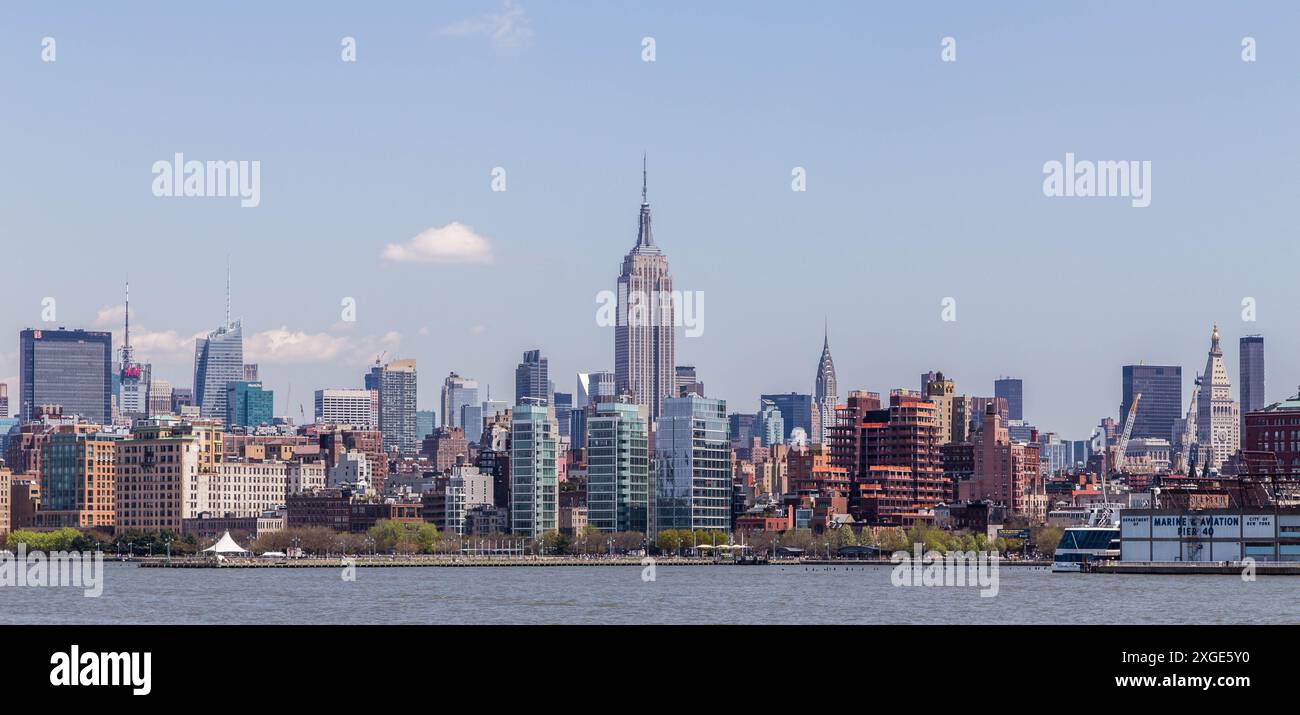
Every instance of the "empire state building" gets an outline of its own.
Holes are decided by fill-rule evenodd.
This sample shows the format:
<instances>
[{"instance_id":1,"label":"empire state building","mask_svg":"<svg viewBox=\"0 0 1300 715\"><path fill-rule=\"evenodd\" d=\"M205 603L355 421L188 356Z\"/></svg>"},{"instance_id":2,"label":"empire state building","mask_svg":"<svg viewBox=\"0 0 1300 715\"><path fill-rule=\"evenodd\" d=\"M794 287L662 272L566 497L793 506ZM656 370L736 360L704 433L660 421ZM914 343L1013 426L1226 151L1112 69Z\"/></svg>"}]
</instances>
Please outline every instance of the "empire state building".
<instances>
[{"instance_id":1,"label":"empire state building","mask_svg":"<svg viewBox=\"0 0 1300 715\"><path fill-rule=\"evenodd\" d=\"M615 386L618 393L629 393L636 404L647 405L652 420L661 414L664 398L674 396L675 378L675 306L672 301L672 282L666 257L654 241L651 224L651 211L647 200L646 175L643 160L643 182L638 231L636 244L624 259L618 282L617 315L615 330Z\"/></svg>"}]
</instances>

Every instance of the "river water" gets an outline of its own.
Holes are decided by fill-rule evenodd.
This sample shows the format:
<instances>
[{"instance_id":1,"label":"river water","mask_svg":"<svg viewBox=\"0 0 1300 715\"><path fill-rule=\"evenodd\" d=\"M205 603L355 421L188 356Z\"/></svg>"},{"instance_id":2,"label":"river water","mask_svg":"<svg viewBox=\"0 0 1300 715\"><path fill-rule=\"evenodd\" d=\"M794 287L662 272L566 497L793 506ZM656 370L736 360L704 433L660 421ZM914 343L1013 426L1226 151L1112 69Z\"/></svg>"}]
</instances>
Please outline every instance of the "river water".
<instances>
[{"instance_id":1,"label":"river water","mask_svg":"<svg viewBox=\"0 0 1300 715\"><path fill-rule=\"evenodd\" d=\"M345 580L343 569L143 569L131 564L107 562L102 597L88 598L77 588L0 587L0 624L314 624L318 623L489 624L861 624L1300 623L1300 576L1263 576L1249 583L1236 576L1165 576L1057 574L1023 567L1000 568L997 596L982 597L978 587L900 587L892 584L888 566L660 566L648 582L639 566L579 567L357 568L353 581Z\"/></svg>"}]
</instances>

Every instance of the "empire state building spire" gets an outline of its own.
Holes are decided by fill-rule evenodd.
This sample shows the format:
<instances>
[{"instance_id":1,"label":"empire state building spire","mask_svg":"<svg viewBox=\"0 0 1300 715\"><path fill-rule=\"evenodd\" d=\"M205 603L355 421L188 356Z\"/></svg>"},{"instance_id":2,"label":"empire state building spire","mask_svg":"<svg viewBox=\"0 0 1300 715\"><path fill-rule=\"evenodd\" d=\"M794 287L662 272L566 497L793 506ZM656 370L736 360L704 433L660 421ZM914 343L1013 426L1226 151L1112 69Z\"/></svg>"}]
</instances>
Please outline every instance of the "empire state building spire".
<instances>
[{"instance_id":1,"label":"empire state building spire","mask_svg":"<svg viewBox=\"0 0 1300 715\"><path fill-rule=\"evenodd\" d=\"M658 248L654 244L651 222L651 215L647 195L647 176L645 155L643 153L643 174L642 199L640 210L637 244L634 250L645 252L658 252Z\"/></svg>"},{"instance_id":2,"label":"empire state building spire","mask_svg":"<svg viewBox=\"0 0 1300 715\"><path fill-rule=\"evenodd\" d=\"M662 414L663 400L676 394L675 364L675 308L671 300L664 301L664 296L671 296L673 286L666 256L654 243L647 193L647 175L643 156L642 199L636 245L625 256L618 282L618 309L615 328L615 391L630 394L634 403L647 406L651 419Z\"/></svg>"}]
</instances>

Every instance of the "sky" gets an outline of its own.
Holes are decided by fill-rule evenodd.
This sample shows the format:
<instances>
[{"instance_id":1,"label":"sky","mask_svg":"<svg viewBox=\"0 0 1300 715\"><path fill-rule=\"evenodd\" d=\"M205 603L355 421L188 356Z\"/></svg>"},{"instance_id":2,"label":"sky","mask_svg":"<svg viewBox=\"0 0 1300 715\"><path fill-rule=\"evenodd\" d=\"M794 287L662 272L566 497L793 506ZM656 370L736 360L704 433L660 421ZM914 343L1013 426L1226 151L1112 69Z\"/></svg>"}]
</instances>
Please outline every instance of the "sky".
<instances>
[{"instance_id":1,"label":"sky","mask_svg":"<svg viewBox=\"0 0 1300 715\"><path fill-rule=\"evenodd\" d=\"M0 297L0 372L16 405L19 330L57 325L120 331L123 284L130 275L136 355L178 388L192 383L194 338L223 322L228 264L234 314L245 322L247 362L258 362L279 414L311 416L312 390L356 386L377 354L418 360L420 409L436 410L441 379L454 369L509 399L522 351L541 348L558 391L572 390L576 371L613 370L613 329L596 324L599 291L614 289L622 257L635 243L644 153L657 242L667 254L677 289L704 293L703 334L678 340L678 364L695 364L710 396L725 398L731 411L755 412L760 392L812 391L826 321L841 390L918 389L921 372L941 369L963 394L988 395L1001 374L1025 379L1025 416L1041 429L1083 440L1102 416L1118 416L1122 364L1182 364L1185 406L1217 321L1235 390L1239 336L1265 335L1268 401L1293 395L1300 378L1294 318L1300 89L1300 6L1292 3L718 3L491 0L405 3L29 4L0 5ZM153 165L180 153L193 160L260 162L260 205L244 209L236 197L155 197ZM1151 205L1135 209L1127 198L1045 196L1045 162L1078 159L1150 162ZM55 298L57 320L42 323L43 299ZM806 191L791 191L794 168L806 171ZM942 59L943 37L955 39L955 62ZM1255 62L1242 61L1244 37L1254 38ZM343 61L344 38L355 39L356 62ZM505 191L492 191L494 169L505 169ZM945 297L955 300L955 320L942 320ZM645 37L654 38L654 62L643 61ZM342 320L346 298L355 301L355 321ZM1242 319L1245 298L1253 299L1255 320Z\"/></svg>"}]
</instances>

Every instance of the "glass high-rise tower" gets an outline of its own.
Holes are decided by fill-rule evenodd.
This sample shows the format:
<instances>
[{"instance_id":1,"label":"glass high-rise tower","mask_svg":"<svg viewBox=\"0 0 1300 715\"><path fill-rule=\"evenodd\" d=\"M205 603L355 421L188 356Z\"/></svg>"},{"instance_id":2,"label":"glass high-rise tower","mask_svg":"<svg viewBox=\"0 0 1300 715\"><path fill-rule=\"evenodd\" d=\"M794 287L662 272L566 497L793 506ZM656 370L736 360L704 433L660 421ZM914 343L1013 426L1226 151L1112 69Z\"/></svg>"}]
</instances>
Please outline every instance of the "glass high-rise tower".
<instances>
[{"instance_id":1,"label":"glass high-rise tower","mask_svg":"<svg viewBox=\"0 0 1300 715\"><path fill-rule=\"evenodd\" d=\"M106 424L111 423L113 382L112 359L112 338L110 332L75 330L43 330L27 329L20 332L20 360L19 415L22 420L33 420L41 405L60 405L65 416L78 415L91 422Z\"/></svg>"},{"instance_id":2,"label":"glass high-rise tower","mask_svg":"<svg viewBox=\"0 0 1300 715\"><path fill-rule=\"evenodd\" d=\"M1246 413L1262 409L1266 405L1265 388L1264 338L1259 335L1248 335L1239 339L1239 368L1240 390L1239 395L1240 407L1243 418Z\"/></svg>"},{"instance_id":3,"label":"glass high-rise tower","mask_svg":"<svg viewBox=\"0 0 1300 715\"><path fill-rule=\"evenodd\" d=\"M649 488L648 410L645 406L628 403L604 403L597 406L588 421L586 439L588 472L587 493L588 523L598 529L609 532L635 531L644 533L647 529Z\"/></svg>"},{"instance_id":4,"label":"glass high-rise tower","mask_svg":"<svg viewBox=\"0 0 1300 715\"><path fill-rule=\"evenodd\" d=\"M730 448L726 405L724 400L703 398L693 394L664 400L664 412L657 421L655 444L655 533L667 529L696 529L729 530L732 492Z\"/></svg>"},{"instance_id":5,"label":"glass high-rise tower","mask_svg":"<svg viewBox=\"0 0 1300 715\"><path fill-rule=\"evenodd\" d=\"M241 321L235 320L227 323L196 342L194 376L194 398L203 418L224 420L226 416L227 383L244 381L242 327Z\"/></svg>"}]
</instances>

